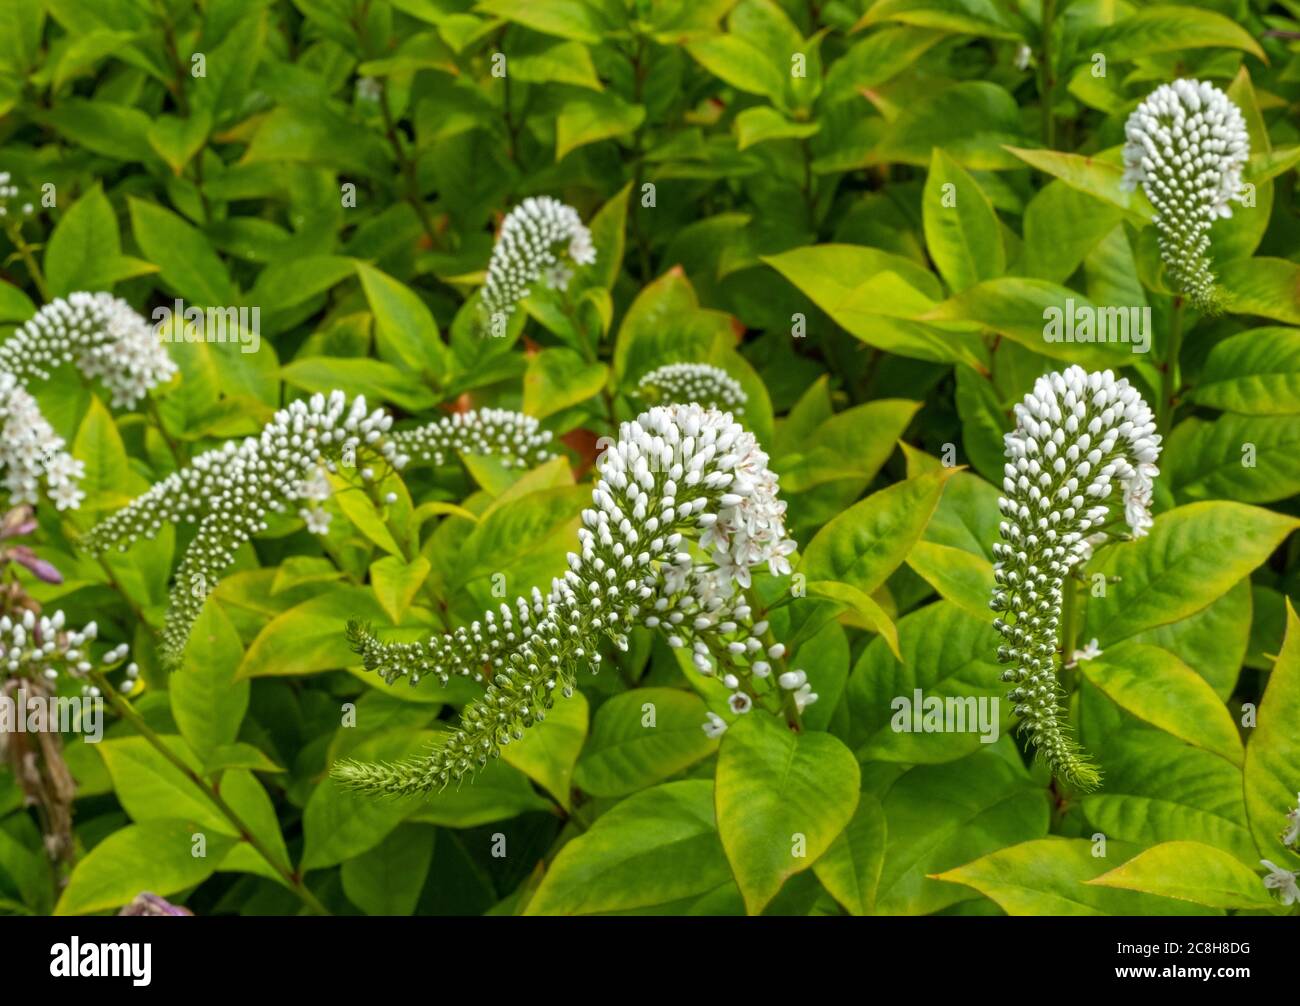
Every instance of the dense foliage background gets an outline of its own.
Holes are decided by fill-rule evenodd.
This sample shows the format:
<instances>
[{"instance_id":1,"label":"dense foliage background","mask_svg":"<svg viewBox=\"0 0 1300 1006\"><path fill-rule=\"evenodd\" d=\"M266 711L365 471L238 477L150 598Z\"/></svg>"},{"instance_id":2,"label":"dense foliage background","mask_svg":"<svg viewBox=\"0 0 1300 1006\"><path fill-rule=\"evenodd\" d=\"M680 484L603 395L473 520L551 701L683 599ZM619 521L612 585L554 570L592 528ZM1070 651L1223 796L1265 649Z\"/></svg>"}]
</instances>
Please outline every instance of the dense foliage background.
<instances>
[{"instance_id":1,"label":"dense foliage background","mask_svg":"<svg viewBox=\"0 0 1300 1006\"><path fill-rule=\"evenodd\" d=\"M20 190L4 226L0 319L10 331L50 298L109 289L147 317L158 304L259 308L258 345L171 343L180 374L135 409L118 408L70 366L31 391L86 470L87 499L76 512L41 504L29 545L64 577L50 585L17 561L4 565L7 605L23 594L100 629L101 650L127 643L143 679L98 745L67 736L63 756L76 783L74 855L52 863L14 775L0 768L0 910L17 913L114 911L145 890L209 913L1202 913L1283 911L1258 862L1300 871L1300 855L1280 841L1300 780L1300 632L1285 600L1300 594L1300 225L1295 206L1300 3L1239 0L1168 5L1076 0L0 0L0 164ZM645 629L475 781L433 796L381 801L343 791L327 775L332 761L416 753L477 689L467 682L386 685L360 668L342 632L351 617L410 640L471 619L563 571L600 439L645 406L636 382L656 365L709 362L737 379L749 398L743 419L772 457L800 549L793 578L757 577L773 626L819 694L797 735L764 711L734 716L722 688ZM1165 440L1151 536L1097 550L1066 631L1066 655L1094 638L1101 653L1069 676L1071 720L1105 778L1086 796L1053 781L1017 741L1003 701L1000 738L894 730L895 697L1002 695L988 600L1009 411L1040 375L1072 363L1124 371L1156 410ZM289 517L245 547L207 602L179 672L161 670L155 645L187 527L98 562L77 546L82 532L200 451L258 431L284 401L337 387L410 418L487 404L525 411L554 431L566 455L523 474L478 458L409 476L394 509L336 495L323 539ZM1145 197L1119 189L1124 119L1157 84L1187 76L1217 82L1246 114L1253 200L1214 227L1211 255L1226 299L1221 315L1199 317L1168 290ZM599 257L560 295L537 288L501 338L484 337L474 303L502 216L525 196L546 193L572 204L589 224ZM1075 304L1150 307L1152 345L1048 343L1044 310ZM733 724L719 740L700 729L709 710Z\"/></svg>"}]
</instances>

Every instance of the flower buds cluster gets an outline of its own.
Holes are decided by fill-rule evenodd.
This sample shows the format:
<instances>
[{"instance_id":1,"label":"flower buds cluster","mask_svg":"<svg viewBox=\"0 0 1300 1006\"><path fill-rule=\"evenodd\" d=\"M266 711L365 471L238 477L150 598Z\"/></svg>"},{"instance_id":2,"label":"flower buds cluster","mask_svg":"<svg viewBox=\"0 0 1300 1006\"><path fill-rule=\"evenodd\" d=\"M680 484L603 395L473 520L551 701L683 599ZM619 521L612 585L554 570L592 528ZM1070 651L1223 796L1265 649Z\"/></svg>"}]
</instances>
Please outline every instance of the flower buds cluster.
<instances>
[{"instance_id":1,"label":"flower buds cluster","mask_svg":"<svg viewBox=\"0 0 1300 1006\"><path fill-rule=\"evenodd\" d=\"M434 677L444 683L457 674L485 682L485 694L464 709L459 729L445 736L431 756L394 764L337 763L333 774L351 785L370 791L422 793L470 776L547 714L557 692L567 697L574 690L578 668L599 669L601 640L625 649L629 630L642 626L662 631L671 646L691 649L696 668L723 681L732 690L729 709L743 715L763 696L781 697L771 678L801 706L816 700L802 672L783 672L781 643L764 646L765 622L754 623L748 600L734 588L750 583L750 568L765 563L773 573L789 572L787 556L796 546L784 535L784 503L777 497L777 481L754 437L725 413L693 404L653 408L620 427L618 440L598 458L592 507L583 511L578 551L568 555L569 570L544 594L539 590L466 626L422 643L381 643L355 622L349 626L349 638L366 666L388 679Z\"/></svg>"},{"instance_id":2,"label":"flower buds cluster","mask_svg":"<svg viewBox=\"0 0 1300 1006\"><path fill-rule=\"evenodd\" d=\"M34 207L30 202L22 204L19 208L17 214L13 213L9 204L19 196L19 188L12 183L10 172L0 172L0 221L6 221L15 217L31 217L34 213Z\"/></svg>"},{"instance_id":3,"label":"flower buds cluster","mask_svg":"<svg viewBox=\"0 0 1300 1006\"><path fill-rule=\"evenodd\" d=\"M406 450L433 455L434 448L500 451L513 463L536 456L543 436L533 431L523 437L518 431L531 429L527 417L493 410L440 420L430 426L395 434L391 416L381 409L369 410L363 396L349 402L342 390L294 402L274 415L261 434L206 452L91 529L84 543L95 554L117 545L123 552L139 539L153 538L166 523L197 523L198 529L177 571L163 634L163 658L173 665L180 659L191 627L209 593L232 562L237 547L268 528L267 516L292 510L298 502L316 503L329 493L325 473L352 475L362 484L377 481L376 464L400 470L411 460ZM313 506L304 513L312 530L322 534L328 523Z\"/></svg>"},{"instance_id":4,"label":"flower buds cluster","mask_svg":"<svg viewBox=\"0 0 1300 1006\"><path fill-rule=\"evenodd\" d=\"M1126 379L1116 379L1110 371L1088 373L1078 366L1037 379L1033 391L1015 409L1016 429L1005 437L1006 464L999 530L1002 541L993 545L995 585L990 607L1000 615L993 624L1006 641L998 650L999 661L1012 665L1002 678L1015 686L1009 696L1034 746L1057 774L1083 789L1094 787L1100 780L1061 722L1055 661L1060 637L1065 578L1106 535L1101 529L1122 516L1134 537L1145 535L1151 523L1149 504L1161 442L1150 409ZM1113 514L1115 484L1122 488L1122 515Z\"/></svg>"},{"instance_id":5,"label":"flower buds cluster","mask_svg":"<svg viewBox=\"0 0 1300 1006\"><path fill-rule=\"evenodd\" d=\"M97 637L97 626L93 621L79 631L66 629L64 613L60 610L48 617L27 610L16 616L0 616L0 678L19 675L53 681L63 672L81 677L92 668L87 645Z\"/></svg>"},{"instance_id":6,"label":"flower buds cluster","mask_svg":"<svg viewBox=\"0 0 1300 1006\"><path fill-rule=\"evenodd\" d=\"M62 364L74 361L86 378L99 378L110 393L113 405L131 407L154 387L169 380L178 369L148 323L122 300L114 298L110 293L78 293L51 301L0 345L0 372L8 372L25 384L33 378L47 380L52 370Z\"/></svg>"},{"instance_id":7,"label":"flower buds cluster","mask_svg":"<svg viewBox=\"0 0 1300 1006\"><path fill-rule=\"evenodd\" d=\"M38 404L12 374L0 372L0 471L3 475L3 485L14 503L37 504L42 481L49 496L59 510L76 509L85 497L78 484L84 473L84 465L66 453L64 440L57 435L41 413Z\"/></svg>"},{"instance_id":8,"label":"flower buds cluster","mask_svg":"<svg viewBox=\"0 0 1300 1006\"><path fill-rule=\"evenodd\" d=\"M540 279L545 279L551 287L565 289L572 274L566 263L582 266L594 263L597 254L589 231L582 223L577 211L552 197L528 197L506 216L492 252L482 293L482 310L485 315L510 314L517 302L528 295L530 287Z\"/></svg>"},{"instance_id":9,"label":"flower buds cluster","mask_svg":"<svg viewBox=\"0 0 1300 1006\"><path fill-rule=\"evenodd\" d=\"M1244 116L1226 94L1208 82L1183 79L1159 87L1138 106L1126 122L1123 186L1131 191L1139 183L1155 209L1161 254L1173 282L1201 309L1214 307L1214 278L1209 257L1210 229L1216 219L1231 216L1230 201L1242 199L1242 171L1249 157L1249 140Z\"/></svg>"},{"instance_id":10,"label":"flower buds cluster","mask_svg":"<svg viewBox=\"0 0 1300 1006\"><path fill-rule=\"evenodd\" d=\"M748 400L747 395L736 380L720 368L705 364L693 363L674 363L659 367L645 374L637 384L642 396L656 395L658 401L665 403L697 403L709 408L715 408L741 415Z\"/></svg>"}]
</instances>

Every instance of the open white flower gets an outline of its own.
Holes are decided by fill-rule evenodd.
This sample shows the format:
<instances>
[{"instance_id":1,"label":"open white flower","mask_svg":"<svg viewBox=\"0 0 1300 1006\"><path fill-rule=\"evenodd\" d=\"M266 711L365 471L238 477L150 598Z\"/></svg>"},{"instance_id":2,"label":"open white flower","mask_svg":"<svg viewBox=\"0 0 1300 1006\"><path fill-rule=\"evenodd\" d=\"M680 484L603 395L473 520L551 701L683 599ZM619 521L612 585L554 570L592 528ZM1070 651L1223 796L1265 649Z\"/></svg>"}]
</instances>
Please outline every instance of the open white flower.
<instances>
[{"instance_id":1,"label":"open white flower","mask_svg":"<svg viewBox=\"0 0 1300 1006\"><path fill-rule=\"evenodd\" d=\"M1282 868L1267 859L1260 862L1271 872L1262 879L1266 889L1278 891L1281 903L1285 906L1290 906L1300 901L1300 889L1297 885L1297 873Z\"/></svg>"},{"instance_id":2,"label":"open white flower","mask_svg":"<svg viewBox=\"0 0 1300 1006\"><path fill-rule=\"evenodd\" d=\"M725 371L715 366L697 363L674 363L661 366L646 373L638 382L638 390L642 396L655 395L660 403L697 403L706 407L728 411L738 416L742 415L748 399L740 384Z\"/></svg>"},{"instance_id":3,"label":"open white flower","mask_svg":"<svg viewBox=\"0 0 1300 1006\"><path fill-rule=\"evenodd\" d=\"M169 380L178 369L148 323L125 302L107 293L81 293L48 303L0 345L0 371L9 372L25 384L33 378L48 380L51 371L63 363L74 362L86 377L100 379L110 393L113 405L131 407L153 388Z\"/></svg>"},{"instance_id":4,"label":"open white flower","mask_svg":"<svg viewBox=\"0 0 1300 1006\"><path fill-rule=\"evenodd\" d=\"M1289 846L1294 845L1300 840L1300 793L1297 793L1297 808L1289 812L1286 817L1288 825L1281 838L1282 843Z\"/></svg>"},{"instance_id":5,"label":"open white flower","mask_svg":"<svg viewBox=\"0 0 1300 1006\"><path fill-rule=\"evenodd\" d=\"M1009 694L1024 731L1055 772L1084 790L1097 786L1100 777L1059 720L1059 686L1055 671L1065 577L1089 556L1103 528L1122 518L1135 538L1146 534L1151 522L1148 506L1161 443L1150 409L1126 379L1117 379L1110 371L1089 373L1076 366L1037 379L1033 390L1015 409L1017 427L1005 436L1006 457L999 529L1002 541L993 545L995 586L990 607L1001 615L993 623L1006 641L998 650L999 661L1012 665L1002 679L1015 685ZM1117 482L1122 489L1123 513L1115 516L1112 495Z\"/></svg>"},{"instance_id":6,"label":"open white flower","mask_svg":"<svg viewBox=\"0 0 1300 1006\"><path fill-rule=\"evenodd\" d=\"M330 515L316 506L297 508L299 500L315 504L329 495L324 473L342 475L363 489L383 477L375 466L402 469L413 458L440 463L456 451L500 453L511 463L525 463L547 455L542 445L550 434L539 433L530 417L494 410L448 416L425 426L402 432L392 431L392 417L381 409L369 411L363 396L349 402L341 390L294 402L277 413L259 435L206 452L91 529L84 543L95 554L117 545L123 552L141 538L153 538L166 523L197 523L198 529L177 570L164 627L162 657L169 666L179 661L191 627L208 595L233 560L237 547L267 528L270 513L298 511L314 534L327 534Z\"/></svg>"},{"instance_id":7,"label":"open white flower","mask_svg":"<svg viewBox=\"0 0 1300 1006\"><path fill-rule=\"evenodd\" d=\"M1249 138L1243 114L1226 94L1208 82L1183 79L1159 87L1138 106L1127 121L1122 185L1130 190L1140 184L1155 209L1161 255L1175 284L1201 309L1214 305L1214 277L1208 255L1211 226L1216 219L1231 216L1230 201L1242 199L1242 172L1249 158Z\"/></svg>"},{"instance_id":8,"label":"open white flower","mask_svg":"<svg viewBox=\"0 0 1300 1006\"><path fill-rule=\"evenodd\" d=\"M754 567L785 556L786 538L776 479L755 439L728 414L694 405L655 407L620 427L618 440L599 457L591 507L583 512L578 535L580 551L568 555L569 571L553 581L547 595L538 590L469 624L421 643L382 643L356 622L349 625L349 637L366 666L390 681L406 675L413 683L430 674L445 684L455 674L484 682L484 696L464 708L459 728L441 739L430 756L387 765L339 762L333 774L362 790L404 793L428 791L471 775L546 714L556 694L571 695L579 668L599 669L602 638L625 649L627 633L637 625L661 631L672 646L691 650L694 666L733 689L731 709L738 713L753 694L780 697L755 669L763 659L766 622L755 622L746 595L734 589ZM767 659L781 660L785 649L778 643L765 650ZM698 546L712 562L691 551L691 538L698 535Z\"/></svg>"},{"instance_id":9,"label":"open white flower","mask_svg":"<svg viewBox=\"0 0 1300 1006\"><path fill-rule=\"evenodd\" d=\"M509 314L520 300L527 296L532 285L543 278L554 288L565 289L572 274L565 260L577 266L594 264L596 253L589 230L584 226L576 210L549 196L526 198L506 216L492 252L482 293L482 309L485 315Z\"/></svg>"}]
</instances>

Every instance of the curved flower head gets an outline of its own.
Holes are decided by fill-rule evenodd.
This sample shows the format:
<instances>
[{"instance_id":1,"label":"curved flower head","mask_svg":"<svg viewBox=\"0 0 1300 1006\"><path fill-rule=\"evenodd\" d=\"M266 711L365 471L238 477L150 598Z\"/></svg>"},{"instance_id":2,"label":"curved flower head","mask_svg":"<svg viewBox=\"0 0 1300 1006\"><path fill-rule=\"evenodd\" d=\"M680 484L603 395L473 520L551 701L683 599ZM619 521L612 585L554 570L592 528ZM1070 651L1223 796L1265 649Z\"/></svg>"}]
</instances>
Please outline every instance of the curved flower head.
<instances>
[{"instance_id":1,"label":"curved flower head","mask_svg":"<svg viewBox=\"0 0 1300 1006\"><path fill-rule=\"evenodd\" d=\"M91 529L84 543L95 554L117 545L123 552L141 538L153 538L166 523L197 523L198 531L185 553L175 577L163 633L162 657L171 666L179 661L191 628L208 594L233 561L236 548L266 528L270 513L297 512L299 502L309 504L300 513L315 534L328 531L328 516L313 505L329 494L325 472L354 480L360 487L380 481L385 467L400 471L414 457L439 461L456 450L503 454L509 462L524 463L547 456L543 446L550 433L539 433L531 417L495 410L465 413L407 431L392 432L392 417L380 409L370 411L363 396L349 402L341 390L294 402L277 413L259 435L206 452Z\"/></svg>"},{"instance_id":2,"label":"curved flower head","mask_svg":"<svg viewBox=\"0 0 1300 1006\"><path fill-rule=\"evenodd\" d=\"M1015 685L1009 695L1033 745L1056 773L1082 789L1094 788L1101 779L1062 724L1055 664L1060 635L1064 582L1074 566L1085 560L1112 520L1125 522L1134 538L1145 535L1151 523L1148 504L1161 443L1150 409L1126 379L1116 379L1110 371L1088 373L1076 366L1037 379L1033 391L1015 408L1016 428L1005 436L1004 497L1000 499L1002 541L993 545L995 585L990 607L1000 615L993 624L1006 641L998 650L999 661L1012 665L1002 679Z\"/></svg>"},{"instance_id":3,"label":"curved flower head","mask_svg":"<svg viewBox=\"0 0 1300 1006\"><path fill-rule=\"evenodd\" d=\"M336 763L333 775L362 790L404 793L430 791L471 775L546 715L556 695L571 696L579 668L599 669L602 638L625 649L627 633L638 625L663 632L671 647L691 650L694 667L746 697L729 703L732 712L743 715L754 701L781 701L783 688L804 705L815 700L804 677L776 688L768 661L781 662L784 646L764 643L768 623L756 620L745 594L735 589L748 581L751 567L785 568L793 543L786 539L776 479L754 437L725 413L695 405L655 407L620 427L618 441L598 458L591 508L583 510L578 551L568 555L569 570L544 595L538 589L464 627L420 643L381 643L357 623L349 624L349 638L366 665L386 679L467 676L486 684L483 696L465 707L459 728L443 737L430 756L392 764Z\"/></svg>"},{"instance_id":4,"label":"curved flower head","mask_svg":"<svg viewBox=\"0 0 1300 1006\"><path fill-rule=\"evenodd\" d=\"M571 266L583 266L593 264L597 256L589 231L583 224L576 210L549 196L527 197L506 216L492 252L482 293L481 307L485 315L509 314L535 283L544 279L552 288L565 289L572 274Z\"/></svg>"},{"instance_id":5,"label":"curved flower head","mask_svg":"<svg viewBox=\"0 0 1300 1006\"><path fill-rule=\"evenodd\" d=\"M33 378L47 380L52 370L64 363L74 362L86 377L100 379L111 394L113 406L132 406L156 386L169 380L178 369L148 323L124 301L106 293L80 293L51 301L0 345L0 371L9 372L25 384Z\"/></svg>"},{"instance_id":6,"label":"curved flower head","mask_svg":"<svg viewBox=\"0 0 1300 1006\"><path fill-rule=\"evenodd\" d=\"M1161 254L1174 283L1201 309L1214 307L1214 278L1209 257L1210 229L1215 219L1231 216L1230 201L1242 199L1242 172L1249 156L1249 139L1243 114L1224 92L1208 82L1183 79L1159 87L1134 110L1126 124L1123 186L1130 190L1140 184L1156 211L1155 222L1158 229Z\"/></svg>"},{"instance_id":7,"label":"curved flower head","mask_svg":"<svg viewBox=\"0 0 1300 1006\"><path fill-rule=\"evenodd\" d=\"M748 398L739 383L722 369L707 364L691 363L674 363L659 367L645 374L638 383L638 389L644 397L647 393L657 394L659 400L665 403L697 403L709 408L715 408L741 415Z\"/></svg>"},{"instance_id":8,"label":"curved flower head","mask_svg":"<svg viewBox=\"0 0 1300 1006\"><path fill-rule=\"evenodd\" d=\"M76 509L85 496L77 484L84 474L84 465L65 451L65 443L44 418L35 400L11 373L0 372L0 471L3 477L3 485L14 503L37 504L42 481L50 498L59 510Z\"/></svg>"}]
</instances>

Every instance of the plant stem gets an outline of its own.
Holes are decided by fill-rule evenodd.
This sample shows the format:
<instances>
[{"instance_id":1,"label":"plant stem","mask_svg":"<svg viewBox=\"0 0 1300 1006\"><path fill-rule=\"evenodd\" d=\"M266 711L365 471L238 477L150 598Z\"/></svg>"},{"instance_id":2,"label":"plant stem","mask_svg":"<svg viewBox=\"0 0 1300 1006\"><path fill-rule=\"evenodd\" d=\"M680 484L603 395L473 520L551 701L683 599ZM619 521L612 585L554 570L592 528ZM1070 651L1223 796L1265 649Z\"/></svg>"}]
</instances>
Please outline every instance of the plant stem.
<instances>
[{"instance_id":1,"label":"plant stem","mask_svg":"<svg viewBox=\"0 0 1300 1006\"><path fill-rule=\"evenodd\" d=\"M146 411L151 421L166 444L178 468L183 468L189 463L179 446L166 430L156 403L151 396L147 395L144 400L146 404Z\"/></svg>"},{"instance_id":2,"label":"plant stem","mask_svg":"<svg viewBox=\"0 0 1300 1006\"><path fill-rule=\"evenodd\" d=\"M1179 386L1178 379L1178 366L1183 333L1184 298L1180 295L1175 295L1173 303L1168 345L1161 376L1160 400L1157 404L1157 418L1158 428L1167 438Z\"/></svg>"},{"instance_id":3,"label":"plant stem","mask_svg":"<svg viewBox=\"0 0 1300 1006\"><path fill-rule=\"evenodd\" d=\"M310 910L321 915L331 914L305 885L300 878L279 861L214 787L182 760L148 724L143 718L116 690L101 671L92 669L87 675L101 691L121 717L131 724L149 743L201 791L229 821L243 840L247 841L266 861Z\"/></svg>"},{"instance_id":4,"label":"plant stem","mask_svg":"<svg viewBox=\"0 0 1300 1006\"><path fill-rule=\"evenodd\" d=\"M1039 80L1039 93L1042 113L1044 145L1049 149L1055 147L1055 122L1052 109L1055 85L1055 73L1052 63L1053 57L1051 41L1051 34L1056 12L1056 0L1042 0L1042 17L1040 59L1038 72Z\"/></svg>"},{"instance_id":5,"label":"plant stem","mask_svg":"<svg viewBox=\"0 0 1300 1006\"><path fill-rule=\"evenodd\" d=\"M33 254L33 250L21 233L21 223L13 223L6 228L9 238L16 248L28 269L29 275L41 298L44 303L49 303L51 299L49 293L43 273Z\"/></svg>"},{"instance_id":6,"label":"plant stem","mask_svg":"<svg viewBox=\"0 0 1300 1006\"><path fill-rule=\"evenodd\" d=\"M789 728L797 734L803 730L801 716L793 691L780 688L779 684L780 668L774 668L772 672L773 681L777 683L780 698L781 708ZM752 620L756 623L766 618L767 609L752 586L744 591L754 616ZM769 649L777 642L769 626L763 634L764 649ZM781 667L785 667L785 660L783 656L779 662Z\"/></svg>"}]
</instances>

